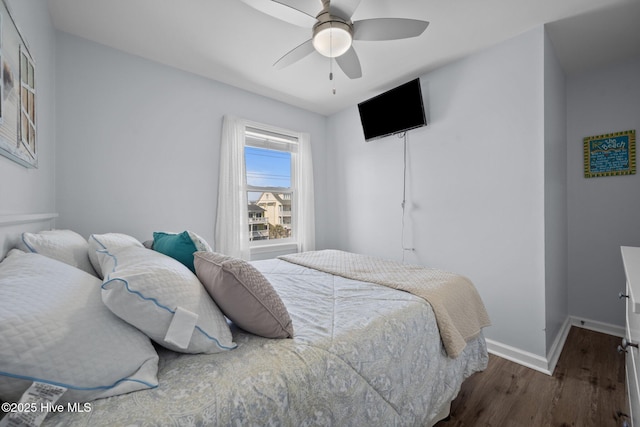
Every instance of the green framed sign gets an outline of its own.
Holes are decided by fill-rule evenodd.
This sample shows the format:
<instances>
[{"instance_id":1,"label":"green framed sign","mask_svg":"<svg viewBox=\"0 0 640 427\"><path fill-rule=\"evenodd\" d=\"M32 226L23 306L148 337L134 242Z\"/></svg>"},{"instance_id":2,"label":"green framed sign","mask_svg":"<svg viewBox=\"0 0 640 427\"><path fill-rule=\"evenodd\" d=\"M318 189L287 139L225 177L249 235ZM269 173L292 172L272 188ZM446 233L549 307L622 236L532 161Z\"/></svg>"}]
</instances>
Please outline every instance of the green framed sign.
<instances>
[{"instance_id":1,"label":"green framed sign","mask_svg":"<svg viewBox=\"0 0 640 427\"><path fill-rule=\"evenodd\" d=\"M628 130L630 131L618 132L602 135L587 137L584 138L584 173L586 178L623 175L630 175L636 173L636 161L635 130Z\"/></svg>"}]
</instances>

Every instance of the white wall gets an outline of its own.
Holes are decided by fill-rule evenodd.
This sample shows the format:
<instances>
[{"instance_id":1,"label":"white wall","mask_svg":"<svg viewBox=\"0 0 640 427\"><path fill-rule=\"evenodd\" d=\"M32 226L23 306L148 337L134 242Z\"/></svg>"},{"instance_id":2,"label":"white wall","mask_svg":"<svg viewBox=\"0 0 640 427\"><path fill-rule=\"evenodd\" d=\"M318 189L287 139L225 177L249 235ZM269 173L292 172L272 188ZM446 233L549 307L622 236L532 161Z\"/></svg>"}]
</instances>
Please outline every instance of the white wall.
<instances>
[{"instance_id":1,"label":"white wall","mask_svg":"<svg viewBox=\"0 0 640 427\"><path fill-rule=\"evenodd\" d=\"M56 121L54 104L55 96L55 33L49 18L46 2L34 0L9 0L8 4L20 30L29 45L31 53L36 63L36 83L37 89L36 98L37 136L39 163L38 169L28 169L0 155L0 214L42 213L55 211L55 131Z\"/></svg>"},{"instance_id":2,"label":"white wall","mask_svg":"<svg viewBox=\"0 0 640 427\"><path fill-rule=\"evenodd\" d=\"M569 312L568 299L568 246L567 242L568 222L567 214L566 133L566 90L565 77L550 41L545 33L544 66L544 120L545 124L544 139L545 196L544 200L545 210L545 283L546 339L548 353L568 317Z\"/></svg>"},{"instance_id":3,"label":"white wall","mask_svg":"<svg viewBox=\"0 0 640 427\"><path fill-rule=\"evenodd\" d=\"M60 224L84 234L118 231L130 234L140 239L149 239L155 230L193 230L212 243L217 200L219 143L223 115L229 114L288 129L310 133L316 172L316 199L322 200L325 188L322 176L324 168L325 117L229 86L134 56L63 33L57 33L57 100L58 122L57 181ZM322 248L324 236L319 232L318 245ZM320 230L325 219L320 216L317 223Z\"/></svg>"},{"instance_id":4,"label":"white wall","mask_svg":"<svg viewBox=\"0 0 640 427\"><path fill-rule=\"evenodd\" d=\"M544 29L538 28L511 40L422 76L421 80L429 127L409 132L408 205L405 244L416 249L407 253L406 261L457 272L472 278L485 302L493 324L485 333L488 338L540 356L546 356L545 317L545 241L544 46ZM318 215L331 215L335 227L330 230L334 246L342 249L401 259L402 140L392 137L369 143L364 142L357 109L353 107L329 117L327 136L328 145L327 162L334 168L327 180L331 191L327 210Z\"/></svg>"},{"instance_id":5,"label":"white wall","mask_svg":"<svg viewBox=\"0 0 640 427\"><path fill-rule=\"evenodd\" d=\"M583 157L583 138L617 131L636 130L636 139L640 130L640 57L571 77L567 81L568 124L567 156L569 236L569 306L572 315L624 327L624 303L618 300L617 293L625 289L625 278L619 249L621 245L640 246L640 175L594 178L584 178Z\"/></svg>"}]
</instances>

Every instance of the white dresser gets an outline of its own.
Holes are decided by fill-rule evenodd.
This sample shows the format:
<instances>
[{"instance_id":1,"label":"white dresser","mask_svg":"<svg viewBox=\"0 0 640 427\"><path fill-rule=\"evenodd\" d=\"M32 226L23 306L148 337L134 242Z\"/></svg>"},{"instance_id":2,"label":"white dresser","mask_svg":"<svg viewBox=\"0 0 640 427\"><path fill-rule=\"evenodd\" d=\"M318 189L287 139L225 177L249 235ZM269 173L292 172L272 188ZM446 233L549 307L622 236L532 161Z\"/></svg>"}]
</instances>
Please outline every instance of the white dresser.
<instances>
[{"instance_id":1,"label":"white dresser","mask_svg":"<svg viewBox=\"0 0 640 427\"><path fill-rule=\"evenodd\" d=\"M618 351L626 351L626 376L630 407L631 425L636 427L640 426L640 382L639 378L640 370L640 352L638 346L640 342L640 247L631 247L623 246L621 249L626 277L626 294L627 298L626 313L626 326L625 337Z\"/></svg>"}]
</instances>

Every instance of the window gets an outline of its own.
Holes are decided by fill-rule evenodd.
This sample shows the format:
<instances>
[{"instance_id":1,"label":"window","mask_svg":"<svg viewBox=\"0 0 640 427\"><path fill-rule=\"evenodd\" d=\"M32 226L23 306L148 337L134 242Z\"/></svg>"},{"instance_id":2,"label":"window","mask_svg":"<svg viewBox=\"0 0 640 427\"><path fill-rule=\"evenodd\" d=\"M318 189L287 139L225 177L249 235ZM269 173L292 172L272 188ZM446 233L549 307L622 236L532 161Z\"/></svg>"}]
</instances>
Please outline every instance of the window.
<instances>
[{"instance_id":1,"label":"window","mask_svg":"<svg viewBox=\"0 0 640 427\"><path fill-rule=\"evenodd\" d=\"M315 249L315 222L313 192L313 173L309 135L246 121L235 117L226 116L223 122L220 157L218 199L215 236L215 249L228 255L248 259L255 253L263 257L273 256L277 251L306 251Z\"/></svg>"},{"instance_id":2,"label":"window","mask_svg":"<svg viewBox=\"0 0 640 427\"><path fill-rule=\"evenodd\" d=\"M244 151L249 219L249 234L250 246L255 246L268 244L292 242L294 238L294 232L292 220L292 203L294 190L292 184L292 166L296 159L295 155L298 145L298 138L294 136L272 132L255 127L246 127L245 132L245 144ZM252 212L263 212L259 218L252 216Z\"/></svg>"}]
</instances>

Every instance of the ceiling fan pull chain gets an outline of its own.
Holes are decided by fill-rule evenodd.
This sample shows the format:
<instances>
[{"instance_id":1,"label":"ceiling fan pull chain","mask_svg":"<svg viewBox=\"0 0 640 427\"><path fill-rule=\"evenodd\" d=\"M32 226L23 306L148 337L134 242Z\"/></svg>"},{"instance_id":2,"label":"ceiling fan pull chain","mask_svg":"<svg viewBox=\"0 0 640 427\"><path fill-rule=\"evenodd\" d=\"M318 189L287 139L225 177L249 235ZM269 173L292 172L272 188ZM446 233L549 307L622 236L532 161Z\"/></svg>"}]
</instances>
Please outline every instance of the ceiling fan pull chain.
<instances>
[{"instance_id":1,"label":"ceiling fan pull chain","mask_svg":"<svg viewBox=\"0 0 640 427\"><path fill-rule=\"evenodd\" d=\"M333 59L331 58L329 58L330 63L330 67L329 80L333 83L332 86L332 91L334 95L336 94L335 83L333 80L333 74L332 70L333 66Z\"/></svg>"},{"instance_id":2,"label":"ceiling fan pull chain","mask_svg":"<svg viewBox=\"0 0 640 427\"><path fill-rule=\"evenodd\" d=\"M332 89L334 96L336 93L336 84L333 80L333 31L330 31L329 34L329 79L331 82L333 87ZM329 6L329 2L327 2L327 9ZM333 24L330 24L331 27L333 27Z\"/></svg>"},{"instance_id":3,"label":"ceiling fan pull chain","mask_svg":"<svg viewBox=\"0 0 640 427\"><path fill-rule=\"evenodd\" d=\"M329 59L330 63L330 68L329 79L332 83L332 92L335 96L336 93L335 84L335 82L333 82L333 57L332 52L333 42L332 37L334 32L330 31L330 41L329 45L330 53ZM332 24L330 24L330 27L332 27ZM327 3L327 8L328 6L328 1Z\"/></svg>"}]
</instances>

